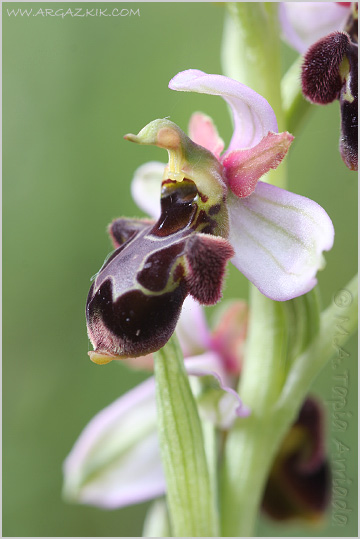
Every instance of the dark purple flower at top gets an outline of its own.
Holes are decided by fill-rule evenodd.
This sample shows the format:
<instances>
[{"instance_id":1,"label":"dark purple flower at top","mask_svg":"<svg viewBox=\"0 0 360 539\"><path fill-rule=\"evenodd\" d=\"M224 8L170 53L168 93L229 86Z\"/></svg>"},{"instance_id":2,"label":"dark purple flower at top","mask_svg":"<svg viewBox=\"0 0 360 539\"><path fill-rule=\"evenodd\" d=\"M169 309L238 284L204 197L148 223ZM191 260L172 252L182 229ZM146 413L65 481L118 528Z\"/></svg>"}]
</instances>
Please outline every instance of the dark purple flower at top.
<instances>
[{"instance_id":1,"label":"dark purple flower at top","mask_svg":"<svg viewBox=\"0 0 360 539\"><path fill-rule=\"evenodd\" d=\"M283 521L297 519L316 522L324 515L330 500L331 484L331 475L329 463L326 457L323 418L323 412L317 400L311 398L307 398L300 411L297 419L286 436L275 459L265 490L262 507L265 512L274 519Z\"/></svg>"},{"instance_id":2,"label":"dark purple flower at top","mask_svg":"<svg viewBox=\"0 0 360 539\"><path fill-rule=\"evenodd\" d=\"M358 170L358 39L357 23L358 17L358 7L356 2L353 7L345 26L345 31L335 31L320 39L309 48L305 55L302 70L302 89L305 96L311 102L324 105L336 100L340 101L341 123L340 150L343 161L350 170Z\"/></svg>"}]
</instances>

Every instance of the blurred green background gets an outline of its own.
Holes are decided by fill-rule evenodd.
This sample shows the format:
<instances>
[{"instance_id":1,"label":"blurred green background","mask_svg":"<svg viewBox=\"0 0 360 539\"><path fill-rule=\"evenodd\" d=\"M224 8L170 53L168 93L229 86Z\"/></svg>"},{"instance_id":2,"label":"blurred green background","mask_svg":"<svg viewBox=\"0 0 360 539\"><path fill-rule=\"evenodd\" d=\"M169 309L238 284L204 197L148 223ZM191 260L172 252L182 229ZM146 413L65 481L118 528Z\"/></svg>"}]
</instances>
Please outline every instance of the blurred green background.
<instances>
[{"instance_id":1,"label":"blurred green background","mask_svg":"<svg viewBox=\"0 0 360 539\"><path fill-rule=\"evenodd\" d=\"M86 334L84 307L91 277L98 270L111 247L105 228L114 217L142 215L131 198L129 187L134 169L148 160L166 160L166 153L157 148L139 147L123 140L123 134L137 131L154 118L169 116L185 130L192 111L200 109L213 117L223 138L229 143L232 126L224 103L219 98L172 92L167 87L168 82L178 71L192 67L212 73L221 73L220 50L224 7L218 3L4 3L3 11L3 344L3 536L139 536L148 503L115 511L65 504L61 497L63 461L81 431L94 414L143 379L143 375L115 362L103 367L92 364L87 355L89 345ZM326 107L315 107L295 141L288 157L290 189L318 201L332 217L336 231L335 247L327 256L327 268L318 276L324 306L330 302L357 270L357 177L345 168L338 153L339 112L337 103ZM343 364L351 373L347 411L352 413L347 431L337 436L351 449L347 455L347 476L352 478L346 504L352 510L346 527L331 526L331 520L316 529L298 526L281 527L262 519L258 533L265 536L300 535L357 536L357 419L357 351L355 338L345 348L350 355ZM140 17L16 17L7 15L10 9L65 9L69 7L140 9ZM235 271L230 271L225 297L247 296L247 281ZM330 401L334 380L330 364L315 384L314 391ZM284 46L284 70L296 54ZM334 454L334 433L328 420L329 452Z\"/></svg>"}]
</instances>

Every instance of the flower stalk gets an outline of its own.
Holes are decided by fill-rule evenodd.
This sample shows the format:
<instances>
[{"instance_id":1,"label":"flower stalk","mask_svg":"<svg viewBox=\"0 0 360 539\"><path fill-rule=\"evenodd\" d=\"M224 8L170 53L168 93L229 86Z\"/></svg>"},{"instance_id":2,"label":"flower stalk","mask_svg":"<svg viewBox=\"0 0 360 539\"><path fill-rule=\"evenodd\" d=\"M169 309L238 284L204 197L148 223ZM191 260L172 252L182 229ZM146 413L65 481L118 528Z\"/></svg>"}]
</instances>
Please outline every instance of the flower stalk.
<instances>
[{"instance_id":1,"label":"flower stalk","mask_svg":"<svg viewBox=\"0 0 360 539\"><path fill-rule=\"evenodd\" d=\"M239 386L239 392L253 413L261 412L270 408L276 401L284 381L287 347L286 314L283 302L276 302L264 297L260 292L251 286L250 299L251 306L248 337L245 350L245 360Z\"/></svg>"},{"instance_id":2,"label":"flower stalk","mask_svg":"<svg viewBox=\"0 0 360 539\"><path fill-rule=\"evenodd\" d=\"M165 347L154 354L159 437L163 464L167 485L167 500L173 537L185 537L218 536L217 511L215 505L215 499L205 453L202 429L196 405L183 364L181 350L176 340L173 336Z\"/></svg>"},{"instance_id":3,"label":"flower stalk","mask_svg":"<svg viewBox=\"0 0 360 539\"><path fill-rule=\"evenodd\" d=\"M310 103L304 98L300 82L301 74L302 57L299 56L290 67L281 80L281 91L286 127L289 132L296 135L298 132L309 113L313 108Z\"/></svg>"},{"instance_id":4,"label":"flower stalk","mask_svg":"<svg viewBox=\"0 0 360 539\"><path fill-rule=\"evenodd\" d=\"M251 311L248 336L245 353L245 359L239 387L239 394L252 411L250 417L238 423L229 434L226 446L222 482L222 532L224 536L252 536L266 479L276 450L281 441L280 432L276 433L275 424L276 420L273 413L274 406L280 394L286 371L287 336L286 327L286 308L284 303L275 302L266 298L252 287L250 297Z\"/></svg>"},{"instance_id":5,"label":"flower stalk","mask_svg":"<svg viewBox=\"0 0 360 539\"><path fill-rule=\"evenodd\" d=\"M221 487L221 532L223 537L250 537L254 535L255 527L262 496L269 470L277 448L281 442L283 429L276 428L274 415L270 411L264 415L255 413L235 425L228 437L226 445Z\"/></svg>"}]
</instances>

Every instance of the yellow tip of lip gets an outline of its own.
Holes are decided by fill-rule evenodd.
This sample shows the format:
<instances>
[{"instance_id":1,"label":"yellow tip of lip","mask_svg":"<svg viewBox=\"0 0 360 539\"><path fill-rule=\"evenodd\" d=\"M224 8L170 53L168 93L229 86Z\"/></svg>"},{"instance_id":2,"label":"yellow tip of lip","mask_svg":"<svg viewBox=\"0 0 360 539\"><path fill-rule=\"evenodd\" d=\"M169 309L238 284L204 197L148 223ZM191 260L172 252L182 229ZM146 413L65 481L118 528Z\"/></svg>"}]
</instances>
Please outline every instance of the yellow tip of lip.
<instances>
[{"instance_id":1,"label":"yellow tip of lip","mask_svg":"<svg viewBox=\"0 0 360 539\"><path fill-rule=\"evenodd\" d=\"M92 351L89 351L88 354L89 356L91 361L99 365L103 365L111 362L115 358L111 356L100 354L96 352Z\"/></svg>"}]
</instances>

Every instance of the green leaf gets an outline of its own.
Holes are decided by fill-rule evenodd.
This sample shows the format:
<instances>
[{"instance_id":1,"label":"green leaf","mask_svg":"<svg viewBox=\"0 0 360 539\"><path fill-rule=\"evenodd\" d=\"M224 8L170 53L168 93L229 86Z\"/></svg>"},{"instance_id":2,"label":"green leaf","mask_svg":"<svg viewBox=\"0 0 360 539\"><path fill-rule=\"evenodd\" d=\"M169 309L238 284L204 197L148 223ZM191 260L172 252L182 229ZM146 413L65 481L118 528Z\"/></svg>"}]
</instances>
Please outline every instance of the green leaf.
<instances>
[{"instance_id":1,"label":"green leaf","mask_svg":"<svg viewBox=\"0 0 360 539\"><path fill-rule=\"evenodd\" d=\"M300 355L319 333L320 326L319 294L316 286L315 288L306 294L283 303L283 305L286 315L286 320L288 336L286 362L286 372L290 369L292 363L296 357Z\"/></svg>"},{"instance_id":2,"label":"green leaf","mask_svg":"<svg viewBox=\"0 0 360 539\"><path fill-rule=\"evenodd\" d=\"M184 537L218 536L218 514L215 502L215 495L208 468L204 445L202 428L195 402L183 363L181 351L174 335L163 349L155 353L155 370L159 436L163 463L167 486L167 499L173 536Z\"/></svg>"}]
</instances>

